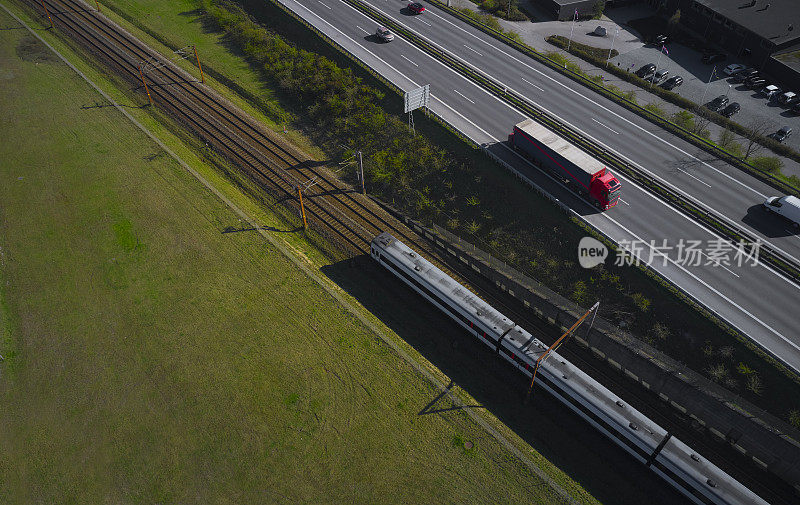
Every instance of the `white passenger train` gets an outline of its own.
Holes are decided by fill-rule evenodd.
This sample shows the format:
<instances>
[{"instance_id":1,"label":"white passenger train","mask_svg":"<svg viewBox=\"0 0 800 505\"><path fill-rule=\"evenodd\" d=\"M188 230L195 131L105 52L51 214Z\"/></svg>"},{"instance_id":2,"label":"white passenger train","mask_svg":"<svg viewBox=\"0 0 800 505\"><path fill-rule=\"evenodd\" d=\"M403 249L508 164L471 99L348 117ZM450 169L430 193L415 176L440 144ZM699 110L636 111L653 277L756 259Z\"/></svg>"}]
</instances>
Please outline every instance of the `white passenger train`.
<instances>
[{"instance_id":1,"label":"white passenger train","mask_svg":"<svg viewBox=\"0 0 800 505\"><path fill-rule=\"evenodd\" d=\"M626 404L610 391L556 353L552 353L539 368L537 383L613 441L697 504L736 505L766 505L766 502L732 477L697 454L689 447L644 415ZM502 357L528 376L532 375L536 360L547 349L540 341L387 232L372 239L371 256L382 265Z\"/></svg>"}]
</instances>

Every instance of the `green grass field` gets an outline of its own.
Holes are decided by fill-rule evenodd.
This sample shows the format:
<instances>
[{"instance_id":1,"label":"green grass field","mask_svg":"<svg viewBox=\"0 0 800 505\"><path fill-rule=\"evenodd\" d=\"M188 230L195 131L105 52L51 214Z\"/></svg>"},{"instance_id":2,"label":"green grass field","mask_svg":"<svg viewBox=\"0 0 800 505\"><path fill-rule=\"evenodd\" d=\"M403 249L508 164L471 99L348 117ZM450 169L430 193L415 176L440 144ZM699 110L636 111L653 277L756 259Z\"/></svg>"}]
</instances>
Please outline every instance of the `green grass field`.
<instances>
[{"instance_id":1,"label":"green grass field","mask_svg":"<svg viewBox=\"0 0 800 505\"><path fill-rule=\"evenodd\" d=\"M239 227L238 217L112 107L97 107L103 99L22 29L0 30L0 161L0 352L6 360L0 365L0 503L559 503L551 490L459 410L419 415L439 392L266 240L254 232L222 233L228 226ZM0 26L10 29L16 24L2 12ZM268 224L280 229L288 226L277 220ZM477 445L465 451L464 440Z\"/></svg>"}]
</instances>

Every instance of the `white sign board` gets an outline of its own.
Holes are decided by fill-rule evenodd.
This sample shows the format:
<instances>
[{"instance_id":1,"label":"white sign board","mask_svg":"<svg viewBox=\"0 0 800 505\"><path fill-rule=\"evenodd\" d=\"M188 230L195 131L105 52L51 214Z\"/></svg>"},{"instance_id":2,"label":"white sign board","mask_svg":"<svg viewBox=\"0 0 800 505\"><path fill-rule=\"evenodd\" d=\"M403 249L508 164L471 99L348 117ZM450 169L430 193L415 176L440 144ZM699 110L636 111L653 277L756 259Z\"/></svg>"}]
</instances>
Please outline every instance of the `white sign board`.
<instances>
[{"instance_id":1,"label":"white sign board","mask_svg":"<svg viewBox=\"0 0 800 505\"><path fill-rule=\"evenodd\" d=\"M408 113L420 107L426 107L429 105L430 85L428 84L410 91L404 94L404 113Z\"/></svg>"}]
</instances>

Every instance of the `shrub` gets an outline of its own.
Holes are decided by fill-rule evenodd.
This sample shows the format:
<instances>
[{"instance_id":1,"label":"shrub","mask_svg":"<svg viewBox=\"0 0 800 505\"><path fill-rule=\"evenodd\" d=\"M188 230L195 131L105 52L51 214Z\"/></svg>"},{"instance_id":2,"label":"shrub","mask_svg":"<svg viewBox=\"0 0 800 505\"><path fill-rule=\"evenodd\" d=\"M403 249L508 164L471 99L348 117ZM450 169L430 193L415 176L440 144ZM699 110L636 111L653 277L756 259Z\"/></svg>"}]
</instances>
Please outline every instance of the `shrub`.
<instances>
[{"instance_id":1,"label":"shrub","mask_svg":"<svg viewBox=\"0 0 800 505\"><path fill-rule=\"evenodd\" d=\"M657 102L651 102L644 106L645 109L654 114L661 117L666 117L666 112L662 106L663 102L655 103Z\"/></svg>"},{"instance_id":2,"label":"shrub","mask_svg":"<svg viewBox=\"0 0 800 505\"><path fill-rule=\"evenodd\" d=\"M622 94L622 97L631 102L635 104L636 102L636 93L633 89Z\"/></svg>"},{"instance_id":3,"label":"shrub","mask_svg":"<svg viewBox=\"0 0 800 505\"><path fill-rule=\"evenodd\" d=\"M637 308L643 312L649 311L650 306L652 302L641 293L634 293L631 297L633 301Z\"/></svg>"},{"instance_id":4,"label":"shrub","mask_svg":"<svg viewBox=\"0 0 800 505\"><path fill-rule=\"evenodd\" d=\"M746 383L746 388L750 391L758 395L762 394L763 388L763 382L757 374L753 373L753 374L747 376Z\"/></svg>"},{"instance_id":5,"label":"shrub","mask_svg":"<svg viewBox=\"0 0 800 505\"><path fill-rule=\"evenodd\" d=\"M509 38L521 44L524 43L524 42L520 34L512 30L509 30L506 34Z\"/></svg>"},{"instance_id":6,"label":"shrub","mask_svg":"<svg viewBox=\"0 0 800 505\"><path fill-rule=\"evenodd\" d=\"M710 378L714 381L720 383L724 383L727 378L728 378L729 372L727 368L724 364L721 363L710 367L706 370Z\"/></svg>"},{"instance_id":7,"label":"shrub","mask_svg":"<svg viewBox=\"0 0 800 505\"><path fill-rule=\"evenodd\" d=\"M502 33L503 30L497 19L492 16L488 14L476 12L468 8L459 8L458 11L466 16L471 18L476 21L485 25L494 30Z\"/></svg>"},{"instance_id":8,"label":"shrub","mask_svg":"<svg viewBox=\"0 0 800 505\"><path fill-rule=\"evenodd\" d=\"M694 115L689 112L690 111L682 110L671 115L672 122L681 127L688 130L693 130L695 126Z\"/></svg>"},{"instance_id":9,"label":"shrub","mask_svg":"<svg viewBox=\"0 0 800 505\"><path fill-rule=\"evenodd\" d=\"M772 156L761 156L763 157L758 157L752 160L751 164L755 167L766 172L774 174L779 173L783 165L782 161L778 157Z\"/></svg>"},{"instance_id":10,"label":"shrub","mask_svg":"<svg viewBox=\"0 0 800 505\"><path fill-rule=\"evenodd\" d=\"M599 19L602 17L605 6L605 0L596 0L592 7L592 15L593 19Z\"/></svg>"},{"instance_id":11,"label":"shrub","mask_svg":"<svg viewBox=\"0 0 800 505\"><path fill-rule=\"evenodd\" d=\"M566 37L558 35L552 35L546 38L547 42L563 49L570 48L569 51L599 66L605 66L605 63L609 56L609 50L595 47L573 41L571 41ZM616 49L612 49L610 54L612 58L620 54Z\"/></svg>"},{"instance_id":12,"label":"shrub","mask_svg":"<svg viewBox=\"0 0 800 505\"><path fill-rule=\"evenodd\" d=\"M791 425L797 428L800 428L800 410L799 410L794 409L789 412L788 416L788 420Z\"/></svg>"},{"instance_id":13,"label":"shrub","mask_svg":"<svg viewBox=\"0 0 800 505\"><path fill-rule=\"evenodd\" d=\"M588 299L587 286L584 281L578 281L573 284L572 294L571 295L572 300L581 305L587 304Z\"/></svg>"},{"instance_id":14,"label":"shrub","mask_svg":"<svg viewBox=\"0 0 800 505\"><path fill-rule=\"evenodd\" d=\"M667 340L670 335L670 330L668 326L660 322L656 322L650 330L650 334L657 338L661 340Z\"/></svg>"},{"instance_id":15,"label":"shrub","mask_svg":"<svg viewBox=\"0 0 800 505\"><path fill-rule=\"evenodd\" d=\"M718 351L718 355L725 358L729 358L733 356L734 350L734 348L730 346L723 346L725 347L721 347Z\"/></svg>"}]
</instances>

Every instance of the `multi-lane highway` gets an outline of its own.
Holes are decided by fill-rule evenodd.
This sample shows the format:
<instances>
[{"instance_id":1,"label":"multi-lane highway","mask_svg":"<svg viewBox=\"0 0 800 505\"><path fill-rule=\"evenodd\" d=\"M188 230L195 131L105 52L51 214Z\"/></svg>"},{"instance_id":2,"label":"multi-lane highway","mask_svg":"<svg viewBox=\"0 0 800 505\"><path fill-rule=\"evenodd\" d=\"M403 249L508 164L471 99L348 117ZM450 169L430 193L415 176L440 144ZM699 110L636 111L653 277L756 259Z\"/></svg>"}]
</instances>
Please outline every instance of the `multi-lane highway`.
<instances>
[{"instance_id":1,"label":"multi-lane highway","mask_svg":"<svg viewBox=\"0 0 800 505\"><path fill-rule=\"evenodd\" d=\"M705 229L617 173L623 185L622 205L601 214L511 152L503 142L514 124L525 119L524 115L399 37L389 44L380 44L373 35L377 23L339 0L280 0L285 5L394 84L406 91L424 84L431 84L431 110L502 158L581 214L587 221L617 241L639 241L641 258L655 257L651 266L796 370L800 370L800 340L795 312L800 288L764 265L708 265L717 235ZM796 258L800 258L800 238L770 216L764 216L757 205L776 191L649 123L639 117L450 16L431 7L421 16L408 16L404 11L405 2L394 0L367 0L367 4L499 81L547 111L679 190ZM681 263L679 244L699 240L705 252L696 267ZM668 248L654 250L651 243Z\"/></svg>"}]
</instances>

